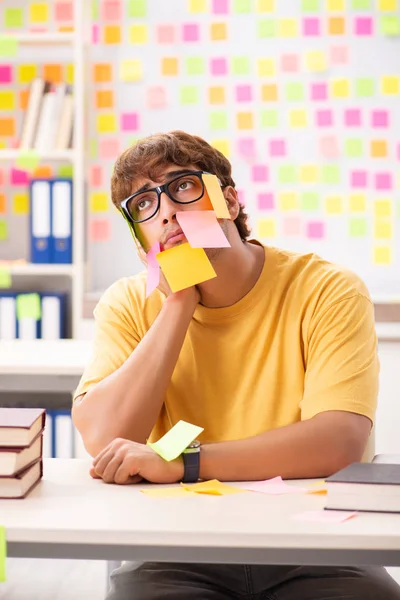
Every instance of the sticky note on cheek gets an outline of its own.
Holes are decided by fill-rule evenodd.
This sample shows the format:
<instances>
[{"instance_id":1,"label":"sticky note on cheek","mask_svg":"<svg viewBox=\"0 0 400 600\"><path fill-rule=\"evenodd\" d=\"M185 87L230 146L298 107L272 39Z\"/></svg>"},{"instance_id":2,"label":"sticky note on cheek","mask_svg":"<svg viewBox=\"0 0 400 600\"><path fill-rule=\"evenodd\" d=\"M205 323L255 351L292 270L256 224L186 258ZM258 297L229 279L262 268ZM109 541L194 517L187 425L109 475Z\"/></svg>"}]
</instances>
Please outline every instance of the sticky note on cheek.
<instances>
[{"instance_id":1,"label":"sticky note on cheek","mask_svg":"<svg viewBox=\"0 0 400 600\"><path fill-rule=\"evenodd\" d=\"M147 259L147 275L146 294L146 298L151 294L154 289L156 289L159 284L160 278L160 267L156 259L156 255L160 252L160 246L159 242L155 242L151 248L146 255Z\"/></svg>"},{"instance_id":2,"label":"sticky note on cheek","mask_svg":"<svg viewBox=\"0 0 400 600\"><path fill-rule=\"evenodd\" d=\"M217 248L230 247L230 244L223 231L218 221L214 211L193 211L189 210L175 213L177 220L185 236L192 248Z\"/></svg>"},{"instance_id":3,"label":"sticky note on cheek","mask_svg":"<svg viewBox=\"0 0 400 600\"><path fill-rule=\"evenodd\" d=\"M6 536L5 529L4 527L0 527L0 582L5 582L6 580L5 570L6 554Z\"/></svg>"},{"instance_id":4,"label":"sticky note on cheek","mask_svg":"<svg viewBox=\"0 0 400 600\"><path fill-rule=\"evenodd\" d=\"M202 248L193 248L187 243L186 243L157 254L156 258L162 270L173 293L209 280L216 277L216 273L209 260L205 252Z\"/></svg>"},{"instance_id":5,"label":"sticky note on cheek","mask_svg":"<svg viewBox=\"0 0 400 600\"><path fill-rule=\"evenodd\" d=\"M147 444L162 458L168 462L176 459L186 449L188 445L192 443L203 430L202 428L181 420L157 442L148 442Z\"/></svg>"},{"instance_id":6,"label":"sticky note on cheek","mask_svg":"<svg viewBox=\"0 0 400 600\"><path fill-rule=\"evenodd\" d=\"M218 179L215 175L209 174L203 174L202 177L207 193L217 217L217 218L221 218L230 219L230 214L227 206L226 201L219 183Z\"/></svg>"}]
</instances>

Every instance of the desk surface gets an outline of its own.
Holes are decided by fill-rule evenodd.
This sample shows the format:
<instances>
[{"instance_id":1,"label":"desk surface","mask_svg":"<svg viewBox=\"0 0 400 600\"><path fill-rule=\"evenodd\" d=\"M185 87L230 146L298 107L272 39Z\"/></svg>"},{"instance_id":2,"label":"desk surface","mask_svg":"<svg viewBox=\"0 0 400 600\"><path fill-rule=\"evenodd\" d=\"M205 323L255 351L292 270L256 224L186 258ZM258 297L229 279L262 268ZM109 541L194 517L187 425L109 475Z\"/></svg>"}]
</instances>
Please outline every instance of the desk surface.
<instances>
[{"instance_id":1,"label":"desk surface","mask_svg":"<svg viewBox=\"0 0 400 600\"><path fill-rule=\"evenodd\" d=\"M65 339L52 341L43 340L23 341L25 340L2 341L0 345L0 375L18 374L25 375L62 375L81 376L82 372L90 357L93 342L80 340Z\"/></svg>"},{"instance_id":2,"label":"desk surface","mask_svg":"<svg viewBox=\"0 0 400 600\"><path fill-rule=\"evenodd\" d=\"M204 562L287 564L376 564L389 565L400 565L400 515L364 513L339 525L294 521L290 517L301 511L322 508L326 499L322 496L297 494L272 496L251 492L229 496L197 496L185 498L153 498L140 493L141 485L118 486L91 479L88 473L90 460L45 459L44 479L25 500L0 500L0 524L5 526L9 556L64 557L94 559L145 560ZM291 482L297 486L305 482Z\"/></svg>"}]
</instances>

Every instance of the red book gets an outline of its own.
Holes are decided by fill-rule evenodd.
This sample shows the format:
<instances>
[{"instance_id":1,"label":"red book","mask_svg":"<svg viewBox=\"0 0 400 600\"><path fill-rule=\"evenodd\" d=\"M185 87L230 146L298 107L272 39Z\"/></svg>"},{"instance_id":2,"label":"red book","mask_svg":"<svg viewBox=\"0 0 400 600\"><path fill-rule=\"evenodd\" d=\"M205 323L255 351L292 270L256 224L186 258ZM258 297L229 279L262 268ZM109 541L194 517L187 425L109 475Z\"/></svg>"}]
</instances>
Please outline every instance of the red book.
<instances>
[{"instance_id":1,"label":"red book","mask_svg":"<svg viewBox=\"0 0 400 600\"><path fill-rule=\"evenodd\" d=\"M11 499L24 498L37 484L41 480L43 473L43 467L42 462L40 459L13 477L0 477L0 499Z\"/></svg>"},{"instance_id":2,"label":"red book","mask_svg":"<svg viewBox=\"0 0 400 600\"><path fill-rule=\"evenodd\" d=\"M30 446L33 441L45 425L45 409L35 408L22 408L12 407L8 408L0 407L0 447L9 447L22 448Z\"/></svg>"}]
</instances>

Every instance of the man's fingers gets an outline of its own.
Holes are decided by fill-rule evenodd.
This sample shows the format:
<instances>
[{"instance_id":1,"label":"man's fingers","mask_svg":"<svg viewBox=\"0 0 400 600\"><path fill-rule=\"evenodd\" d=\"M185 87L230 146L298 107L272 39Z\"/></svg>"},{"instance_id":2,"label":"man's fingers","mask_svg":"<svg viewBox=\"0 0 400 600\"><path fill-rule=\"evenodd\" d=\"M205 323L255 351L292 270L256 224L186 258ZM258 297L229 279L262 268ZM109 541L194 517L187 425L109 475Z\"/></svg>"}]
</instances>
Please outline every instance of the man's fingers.
<instances>
[{"instance_id":1,"label":"man's fingers","mask_svg":"<svg viewBox=\"0 0 400 600\"><path fill-rule=\"evenodd\" d=\"M101 475L98 475L95 470L94 467L91 467L89 473L91 477L97 479L101 479Z\"/></svg>"},{"instance_id":2,"label":"man's fingers","mask_svg":"<svg viewBox=\"0 0 400 600\"><path fill-rule=\"evenodd\" d=\"M143 478L138 475L139 467L139 460L133 457L128 455L124 459L119 466L114 475L114 481L119 484L131 483L135 483Z\"/></svg>"},{"instance_id":3,"label":"man's fingers","mask_svg":"<svg viewBox=\"0 0 400 600\"><path fill-rule=\"evenodd\" d=\"M102 473L102 477L105 482L110 483L115 482L115 475L123 461L123 457L115 453L110 459L108 463L105 467Z\"/></svg>"}]
</instances>

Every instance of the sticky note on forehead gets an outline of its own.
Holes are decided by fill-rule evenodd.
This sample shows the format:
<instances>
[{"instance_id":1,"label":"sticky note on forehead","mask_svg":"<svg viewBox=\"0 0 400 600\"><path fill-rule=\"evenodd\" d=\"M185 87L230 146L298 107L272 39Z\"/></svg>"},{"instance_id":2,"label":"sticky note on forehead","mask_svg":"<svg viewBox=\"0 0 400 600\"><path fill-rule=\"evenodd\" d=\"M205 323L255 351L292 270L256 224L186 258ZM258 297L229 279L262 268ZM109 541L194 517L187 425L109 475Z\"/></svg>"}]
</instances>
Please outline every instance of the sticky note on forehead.
<instances>
[{"instance_id":1,"label":"sticky note on forehead","mask_svg":"<svg viewBox=\"0 0 400 600\"><path fill-rule=\"evenodd\" d=\"M156 258L162 270L173 293L209 280L216 277L216 273L209 260L203 248L193 248L187 243L186 243L157 254Z\"/></svg>"},{"instance_id":2,"label":"sticky note on forehead","mask_svg":"<svg viewBox=\"0 0 400 600\"><path fill-rule=\"evenodd\" d=\"M153 443L149 442L147 444L160 456L165 460L169 462L177 458L197 437L204 429L182 420L181 420L158 441Z\"/></svg>"},{"instance_id":3,"label":"sticky note on forehead","mask_svg":"<svg viewBox=\"0 0 400 600\"><path fill-rule=\"evenodd\" d=\"M216 214L217 218L222 218L231 219L230 214L223 194L217 176L210 174L203 174L202 177L207 193L212 204L214 210Z\"/></svg>"}]
</instances>

